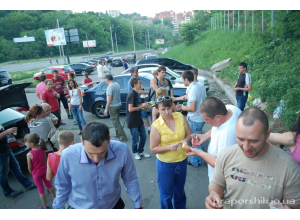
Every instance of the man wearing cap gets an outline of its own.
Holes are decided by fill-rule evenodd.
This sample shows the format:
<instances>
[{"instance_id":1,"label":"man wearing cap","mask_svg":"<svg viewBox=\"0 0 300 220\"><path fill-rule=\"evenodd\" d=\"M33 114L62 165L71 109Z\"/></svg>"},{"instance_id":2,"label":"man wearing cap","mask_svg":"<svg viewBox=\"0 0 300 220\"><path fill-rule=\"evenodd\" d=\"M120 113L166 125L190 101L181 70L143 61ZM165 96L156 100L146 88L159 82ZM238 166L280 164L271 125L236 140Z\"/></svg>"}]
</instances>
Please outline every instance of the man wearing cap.
<instances>
[{"instance_id":1,"label":"man wearing cap","mask_svg":"<svg viewBox=\"0 0 300 220\"><path fill-rule=\"evenodd\" d=\"M101 60L100 59L97 67L98 77L101 83L102 80L103 81L105 76L103 64Z\"/></svg>"},{"instance_id":2,"label":"man wearing cap","mask_svg":"<svg viewBox=\"0 0 300 220\"><path fill-rule=\"evenodd\" d=\"M129 90L128 93L133 89L131 85L130 84L130 80L133 78L137 78L138 76L138 67L134 67L136 66L130 68L131 77L128 82L128 86ZM150 122L149 124L148 116L146 111L140 110L141 115L143 120L147 127L148 133L150 133L151 129ZM142 103L142 100L140 96L142 94L146 94L147 96L148 92L141 90L138 91L139 97L138 101L139 99L139 101L138 105Z\"/></svg>"},{"instance_id":3,"label":"man wearing cap","mask_svg":"<svg viewBox=\"0 0 300 220\"><path fill-rule=\"evenodd\" d=\"M119 141L126 142L127 138L125 133L122 127L119 119L121 107L120 88L119 84L115 82L113 82L113 76L110 74L106 74L104 79L106 84L108 85L107 90L107 102L104 113L107 117L108 116L107 112L109 111L110 117L111 120L115 129L116 135L115 137L119 138Z\"/></svg>"}]
</instances>

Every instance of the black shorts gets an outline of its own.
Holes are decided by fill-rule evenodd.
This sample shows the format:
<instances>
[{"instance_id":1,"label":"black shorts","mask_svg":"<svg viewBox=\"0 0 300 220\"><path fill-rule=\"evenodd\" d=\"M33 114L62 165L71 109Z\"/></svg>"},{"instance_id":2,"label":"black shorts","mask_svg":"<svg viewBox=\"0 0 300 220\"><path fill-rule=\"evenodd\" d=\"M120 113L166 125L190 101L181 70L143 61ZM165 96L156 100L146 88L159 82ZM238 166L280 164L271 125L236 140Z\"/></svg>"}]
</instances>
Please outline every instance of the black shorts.
<instances>
[{"instance_id":1,"label":"black shorts","mask_svg":"<svg viewBox=\"0 0 300 220\"><path fill-rule=\"evenodd\" d=\"M57 125L56 123L55 126L57 128L60 126L61 118L59 111L60 110L57 110L53 112L50 112L55 115L58 119Z\"/></svg>"},{"instance_id":2,"label":"black shorts","mask_svg":"<svg viewBox=\"0 0 300 220\"><path fill-rule=\"evenodd\" d=\"M64 107L64 109L69 109L67 98L64 96L67 94L63 94L59 96L61 97L58 99L59 105L60 108L60 102L62 102Z\"/></svg>"}]
</instances>

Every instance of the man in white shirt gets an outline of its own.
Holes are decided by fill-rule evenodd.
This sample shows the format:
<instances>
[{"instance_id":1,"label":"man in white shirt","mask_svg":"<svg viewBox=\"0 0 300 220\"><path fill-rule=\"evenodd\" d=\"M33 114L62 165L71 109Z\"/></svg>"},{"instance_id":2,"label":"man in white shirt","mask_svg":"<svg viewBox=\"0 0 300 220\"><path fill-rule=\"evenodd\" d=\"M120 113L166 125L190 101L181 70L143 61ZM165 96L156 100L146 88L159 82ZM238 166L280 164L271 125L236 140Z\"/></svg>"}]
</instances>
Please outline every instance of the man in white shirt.
<instances>
[{"instance_id":1,"label":"man in white shirt","mask_svg":"<svg viewBox=\"0 0 300 220\"><path fill-rule=\"evenodd\" d=\"M98 76L98 77L101 83L102 80L103 81L105 76L104 69L102 61L99 61L97 68Z\"/></svg>"},{"instance_id":2,"label":"man in white shirt","mask_svg":"<svg viewBox=\"0 0 300 220\"><path fill-rule=\"evenodd\" d=\"M214 97L209 97L201 104L200 108L200 112L205 122L212 126L211 130L204 134L198 134L196 135L199 140L199 144L202 144L205 140L211 139L210 143L208 147L207 153L200 149L190 148L191 152L185 153L189 156L199 156L205 160L208 164L208 169L209 183L214 175L214 169L216 160L218 155L223 149L233 145L237 144L235 135L236 131L236 123L238 118L241 113L241 110L235 106L231 105L226 105L220 100Z\"/></svg>"},{"instance_id":3,"label":"man in white shirt","mask_svg":"<svg viewBox=\"0 0 300 220\"><path fill-rule=\"evenodd\" d=\"M201 85L195 82L194 81L194 76L193 72L187 70L183 72L181 76L183 84L187 87L188 87L186 91L187 97L187 106L182 105L178 105L176 106L177 110L183 110L188 112L187 116L187 120L189 125L191 129L194 134L202 134L202 128L205 122L199 111L200 106L201 104L205 99L206 95L206 91L202 90ZM201 157L197 156L191 156L189 161L188 164L193 166L195 167L202 166L204 165L204 161ZM197 146L193 145L194 148L203 150L203 145L201 144Z\"/></svg>"}]
</instances>

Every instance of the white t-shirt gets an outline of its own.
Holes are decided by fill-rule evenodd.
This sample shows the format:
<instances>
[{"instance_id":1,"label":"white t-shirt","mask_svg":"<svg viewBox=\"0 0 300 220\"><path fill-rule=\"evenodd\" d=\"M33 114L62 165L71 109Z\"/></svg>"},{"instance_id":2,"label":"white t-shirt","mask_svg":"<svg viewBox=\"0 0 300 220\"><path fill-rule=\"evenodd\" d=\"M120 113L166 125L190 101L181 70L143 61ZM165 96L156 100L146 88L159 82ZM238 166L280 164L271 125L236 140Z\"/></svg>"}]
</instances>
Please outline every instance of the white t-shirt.
<instances>
[{"instance_id":1,"label":"white t-shirt","mask_svg":"<svg viewBox=\"0 0 300 220\"><path fill-rule=\"evenodd\" d=\"M105 75L106 74L112 73L111 72L111 67L109 64L108 66L104 65L103 67Z\"/></svg>"},{"instance_id":2,"label":"white t-shirt","mask_svg":"<svg viewBox=\"0 0 300 220\"><path fill-rule=\"evenodd\" d=\"M104 78L105 76L104 70L103 66L99 64L97 67L98 77L99 78Z\"/></svg>"},{"instance_id":3,"label":"white t-shirt","mask_svg":"<svg viewBox=\"0 0 300 220\"><path fill-rule=\"evenodd\" d=\"M226 105L227 110L231 110L233 114L232 115L229 120L224 123L218 127L212 127L211 132L211 140L208 147L207 153L216 157L217 157L220 152L225 148L237 144L236 137L236 126L237 120L240 114L241 114L241 110L235 106L231 105ZM208 170L209 182L210 182L214 174L214 168L208 164Z\"/></svg>"},{"instance_id":4,"label":"white t-shirt","mask_svg":"<svg viewBox=\"0 0 300 220\"><path fill-rule=\"evenodd\" d=\"M188 94L187 101L188 99L187 107L190 107L191 103L192 102L196 102L196 111L194 112L188 112L187 116L191 121L198 122L204 122L204 120L199 110L200 106L205 99L206 95L206 90L203 94L204 89L200 87L204 87L204 86L198 83L192 82L189 86L186 91L187 96Z\"/></svg>"}]
</instances>

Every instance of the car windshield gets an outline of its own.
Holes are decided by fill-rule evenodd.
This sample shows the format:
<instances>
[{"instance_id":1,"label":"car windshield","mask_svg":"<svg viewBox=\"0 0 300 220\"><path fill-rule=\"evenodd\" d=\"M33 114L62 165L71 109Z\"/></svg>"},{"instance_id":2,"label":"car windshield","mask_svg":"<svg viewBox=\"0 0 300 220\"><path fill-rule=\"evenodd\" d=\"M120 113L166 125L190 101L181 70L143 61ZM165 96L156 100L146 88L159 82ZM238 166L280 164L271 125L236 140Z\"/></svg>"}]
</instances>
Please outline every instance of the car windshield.
<instances>
[{"instance_id":1,"label":"car windshield","mask_svg":"<svg viewBox=\"0 0 300 220\"><path fill-rule=\"evenodd\" d=\"M168 68L166 68L168 73L174 76L174 74L176 78L181 78L181 75L178 73Z\"/></svg>"}]
</instances>

